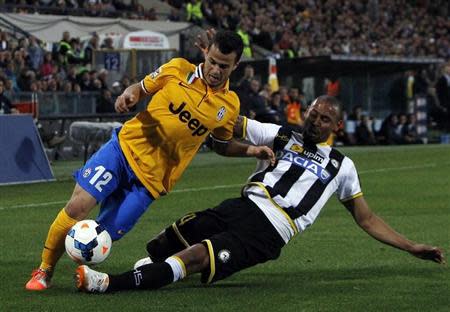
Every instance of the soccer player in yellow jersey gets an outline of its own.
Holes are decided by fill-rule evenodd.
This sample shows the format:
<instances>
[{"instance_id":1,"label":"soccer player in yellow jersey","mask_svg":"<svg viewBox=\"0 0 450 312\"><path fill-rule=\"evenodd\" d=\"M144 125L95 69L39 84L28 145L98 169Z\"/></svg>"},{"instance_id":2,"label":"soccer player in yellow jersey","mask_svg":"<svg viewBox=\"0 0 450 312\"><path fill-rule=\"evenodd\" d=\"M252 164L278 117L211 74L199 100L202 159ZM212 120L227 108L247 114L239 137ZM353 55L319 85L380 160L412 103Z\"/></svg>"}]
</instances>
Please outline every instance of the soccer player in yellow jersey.
<instances>
[{"instance_id":1,"label":"soccer player in yellow jersey","mask_svg":"<svg viewBox=\"0 0 450 312\"><path fill-rule=\"evenodd\" d=\"M196 153L208 134L211 134L214 150L223 155L244 155L274 160L273 150L265 146L249 146L232 140L234 123L239 113L239 100L236 94L229 90L229 76L237 66L243 50L243 43L238 35L229 31L216 32L205 54L205 62L196 66L181 58L173 59L147 76L139 83L130 86L118 98L115 104L116 112L126 112L140 100L152 94L146 110L139 113L114 132L111 139L96 153L74 175L77 182L71 198L59 213L50 227L42 254L42 260L39 268L33 271L32 276L26 285L27 290L44 290L49 287L51 277L57 262L63 253L65 237L70 228L79 220L85 219L97 203L101 203L100 213L97 220L102 227L106 228L113 240L118 240L131 229L153 200L170 191Z\"/></svg>"}]
</instances>

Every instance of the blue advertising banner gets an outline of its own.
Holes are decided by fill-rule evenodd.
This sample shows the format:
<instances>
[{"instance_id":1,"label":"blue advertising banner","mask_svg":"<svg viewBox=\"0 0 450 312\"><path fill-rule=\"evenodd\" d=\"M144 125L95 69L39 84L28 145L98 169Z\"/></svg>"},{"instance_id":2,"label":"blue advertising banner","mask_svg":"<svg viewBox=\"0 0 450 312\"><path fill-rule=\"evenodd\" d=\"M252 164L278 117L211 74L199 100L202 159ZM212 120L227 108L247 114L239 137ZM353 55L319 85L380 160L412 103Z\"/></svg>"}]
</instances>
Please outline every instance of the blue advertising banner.
<instances>
[{"instance_id":1,"label":"blue advertising banner","mask_svg":"<svg viewBox=\"0 0 450 312\"><path fill-rule=\"evenodd\" d=\"M31 115L0 115L0 185L51 181L55 180L47 157L43 148L42 142Z\"/></svg>"}]
</instances>

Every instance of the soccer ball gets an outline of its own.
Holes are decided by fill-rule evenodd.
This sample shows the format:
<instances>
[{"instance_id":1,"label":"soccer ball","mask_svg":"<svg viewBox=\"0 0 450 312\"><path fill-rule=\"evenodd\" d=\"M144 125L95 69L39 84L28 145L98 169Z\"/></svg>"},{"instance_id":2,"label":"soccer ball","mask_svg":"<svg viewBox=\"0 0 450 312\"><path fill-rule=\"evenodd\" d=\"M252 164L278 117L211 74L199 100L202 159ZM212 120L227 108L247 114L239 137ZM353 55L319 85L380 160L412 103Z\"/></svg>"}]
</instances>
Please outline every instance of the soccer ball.
<instances>
[{"instance_id":1,"label":"soccer ball","mask_svg":"<svg viewBox=\"0 0 450 312\"><path fill-rule=\"evenodd\" d=\"M65 245L66 251L70 258L80 264L88 264L93 265L101 263L107 258L110 253L112 242L110 235L100 224L93 220L83 220L76 223L69 231L65 239Z\"/></svg>"}]
</instances>

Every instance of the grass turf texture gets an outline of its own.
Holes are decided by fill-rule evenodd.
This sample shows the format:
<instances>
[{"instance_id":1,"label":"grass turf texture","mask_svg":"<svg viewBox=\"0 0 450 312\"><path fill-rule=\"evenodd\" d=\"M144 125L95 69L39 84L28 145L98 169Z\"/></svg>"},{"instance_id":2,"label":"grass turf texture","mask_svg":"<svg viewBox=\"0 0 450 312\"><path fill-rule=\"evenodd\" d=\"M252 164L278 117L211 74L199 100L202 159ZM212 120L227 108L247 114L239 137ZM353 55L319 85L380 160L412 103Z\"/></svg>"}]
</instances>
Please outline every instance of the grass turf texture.
<instances>
[{"instance_id":1,"label":"grass turf texture","mask_svg":"<svg viewBox=\"0 0 450 312\"><path fill-rule=\"evenodd\" d=\"M280 258L239 273L224 281L208 286L200 285L199 276L192 276L183 281L157 291L123 292L106 295L90 295L77 292L72 277L76 266L65 254L58 265L51 289L43 293L32 293L25 291L24 286L32 269L39 264L41 250L49 225L70 195L74 184L70 174L81 162L56 162L53 167L58 182L0 187L0 273L1 278L0 311L254 311L449 311L450 276L448 267L417 259L407 254L375 241L357 227L350 215L337 200L332 199L324 209L315 224L285 247ZM343 152L354 160L359 171L364 194L372 209L397 230L413 240L441 246L448 254L450 233L450 145L356 148L341 148ZM211 153L204 153L198 155L178 184L174 192L153 204L131 233L114 245L109 259L96 268L116 274L130 268L136 260L144 256L145 243L162 229L187 212L214 206L224 199L238 196L241 185L254 168L254 160L224 158ZM90 217L96 217L97 209Z\"/></svg>"}]
</instances>

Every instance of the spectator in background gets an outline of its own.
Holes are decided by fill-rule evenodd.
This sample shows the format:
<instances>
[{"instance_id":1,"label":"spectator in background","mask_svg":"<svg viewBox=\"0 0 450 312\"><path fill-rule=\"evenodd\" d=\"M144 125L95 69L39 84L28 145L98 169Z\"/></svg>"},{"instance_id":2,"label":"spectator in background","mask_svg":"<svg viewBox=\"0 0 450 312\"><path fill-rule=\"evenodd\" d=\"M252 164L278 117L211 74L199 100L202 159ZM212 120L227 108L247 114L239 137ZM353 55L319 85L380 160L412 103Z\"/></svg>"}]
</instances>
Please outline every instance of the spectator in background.
<instances>
[{"instance_id":1,"label":"spectator in background","mask_svg":"<svg viewBox=\"0 0 450 312\"><path fill-rule=\"evenodd\" d=\"M34 36L30 36L29 41L28 49L28 53L31 69L32 69L37 72L40 68L43 62L45 52L44 51L39 44L38 40Z\"/></svg>"},{"instance_id":2,"label":"spectator in background","mask_svg":"<svg viewBox=\"0 0 450 312\"><path fill-rule=\"evenodd\" d=\"M4 81L4 90L3 92L6 97L10 99L13 99L16 93L16 91L14 88L12 80L6 78Z\"/></svg>"},{"instance_id":3,"label":"spectator in background","mask_svg":"<svg viewBox=\"0 0 450 312\"><path fill-rule=\"evenodd\" d=\"M12 111L12 104L9 98L4 95L4 81L2 80L0 80L0 114L10 114Z\"/></svg>"},{"instance_id":4,"label":"spectator in background","mask_svg":"<svg viewBox=\"0 0 450 312\"><path fill-rule=\"evenodd\" d=\"M100 80L102 86L100 87L103 89L107 89L107 80L108 72L107 70L103 68L98 73L98 77L97 75L98 80Z\"/></svg>"},{"instance_id":5,"label":"spectator in background","mask_svg":"<svg viewBox=\"0 0 450 312\"><path fill-rule=\"evenodd\" d=\"M450 131L450 62L444 66L442 76L438 80L436 85L436 89L437 97L440 103L440 107L442 107L442 123L445 127L447 131Z\"/></svg>"},{"instance_id":6,"label":"spectator in background","mask_svg":"<svg viewBox=\"0 0 450 312\"><path fill-rule=\"evenodd\" d=\"M303 126L302 113L302 104L300 100L300 94L298 88L291 88L289 92L289 100L290 100L286 107L285 112L287 124L292 127L300 131L301 127Z\"/></svg>"},{"instance_id":7,"label":"spectator in background","mask_svg":"<svg viewBox=\"0 0 450 312\"><path fill-rule=\"evenodd\" d=\"M44 79L49 79L49 77L53 74L54 68L54 62L52 58L52 54L50 52L46 52L44 55L43 61L39 69L40 74L43 80Z\"/></svg>"},{"instance_id":8,"label":"spectator in background","mask_svg":"<svg viewBox=\"0 0 450 312\"><path fill-rule=\"evenodd\" d=\"M116 98L118 96L124 91L124 89L119 81L115 81L112 85L112 89L111 91L112 97Z\"/></svg>"},{"instance_id":9,"label":"spectator in background","mask_svg":"<svg viewBox=\"0 0 450 312\"><path fill-rule=\"evenodd\" d=\"M243 102L247 104L244 106L244 110L245 116L249 116L251 118L258 120L262 120L268 112L269 110L266 104L265 98L259 95L260 87L260 83L257 78L253 78L250 82L250 88L247 94L243 97Z\"/></svg>"},{"instance_id":10,"label":"spectator in background","mask_svg":"<svg viewBox=\"0 0 450 312\"><path fill-rule=\"evenodd\" d=\"M355 105L352 109L352 113L349 114L347 119L350 120L354 121L357 123L359 123L361 121L362 111L362 106L360 105Z\"/></svg>"},{"instance_id":11,"label":"spectator in background","mask_svg":"<svg viewBox=\"0 0 450 312\"><path fill-rule=\"evenodd\" d=\"M103 89L99 98L98 99L96 107L96 112L99 113L111 113L115 112L114 105L114 103L111 92L107 89Z\"/></svg>"},{"instance_id":12,"label":"spectator in background","mask_svg":"<svg viewBox=\"0 0 450 312\"><path fill-rule=\"evenodd\" d=\"M280 106L284 113L285 113L286 107L290 101L290 100L288 92L288 88L284 86L280 86L279 91L281 100L280 105Z\"/></svg>"},{"instance_id":13,"label":"spectator in background","mask_svg":"<svg viewBox=\"0 0 450 312\"><path fill-rule=\"evenodd\" d=\"M395 144L399 144L401 140L400 136L397 135L396 130L398 119L397 115L393 113L392 113L387 116L383 122L379 133L378 142L381 144L391 145Z\"/></svg>"},{"instance_id":14,"label":"spectator in background","mask_svg":"<svg viewBox=\"0 0 450 312\"><path fill-rule=\"evenodd\" d=\"M238 95L244 94L250 91L250 83L251 81L254 77L254 70L253 66L249 65L245 65L247 66L244 69L244 74L237 84L237 91Z\"/></svg>"},{"instance_id":15,"label":"spectator in background","mask_svg":"<svg viewBox=\"0 0 450 312\"><path fill-rule=\"evenodd\" d=\"M416 80L416 75L415 71L409 70L410 71L406 71L405 76L406 74L406 90L405 88L406 96L406 110L409 114L410 113L414 110L414 107L415 87L417 83ZM401 121L406 123L406 114ZM402 105L402 109L404 108Z\"/></svg>"},{"instance_id":16,"label":"spectator in background","mask_svg":"<svg viewBox=\"0 0 450 312\"><path fill-rule=\"evenodd\" d=\"M18 86L17 79L18 79L16 73L15 67L15 63L14 63L10 61L6 65L5 71L4 71L6 78L12 81L13 87L15 91L20 91L19 84Z\"/></svg>"},{"instance_id":17,"label":"spectator in background","mask_svg":"<svg viewBox=\"0 0 450 312\"><path fill-rule=\"evenodd\" d=\"M128 76L126 75L124 75L121 80L121 82L120 80L123 90L124 90L128 87L129 87L131 83L130 84L130 80Z\"/></svg>"},{"instance_id":18,"label":"spectator in background","mask_svg":"<svg viewBox=\"0 0 450 312\"><path fill-rule=\"evenodd\" d=\"M356 144L361 145L372 145L376 144L376 140L373 132L372 121L367 115L364 114L360 116L360 121L357 125L355 131L356 140Z\"/></svg>"},{"instance_id":19,"label":"spectator in background","mask_svg":"<svg viewBox=\"0 0 450 312\"><path fill-rule=\"evenodd\" d=\"M93 59L93 55L94 51L99 49L99 38L98 34L94 32L92 36L89 40L84 49L84 53L83 60L84 65L89 65L92 63Z\"/></svg>"},{"instance_id":20,"label":"spectator in background","mask_svg":"<svg viewBox=\"0 0 450 312\"><path fill-rule=\"evenodd\" d=\"M9 43L8 41L6 32L0 30L0 52L9 50Z\"/></svg>"},{"instance_id":21,"label":"spectator in background","mask_svg":"<svg viewBox=\"0 0 450 312\"><path fill-rule=\"evenodd\" d=\"M77 80L80 87L82 91L89 91L91 88L91 84L89 72L88 70L84 70L78 75L78 79Z\"/></svg>"},{"instance_id":22,"label":"spectator in background","mask_svg":"<svg viewBox=\"0 0 450 312\"><path fill-rule=\"evenodd\" d=\"M168 21L173 22L180 22L181 20L180 16L179 9L171 7L170 13L167 18Z\"/></svg>"},{"instance_id":23,"label":"spectator in background","mask_svg":"<svg viewBox=\"0 0 450 312\"><path fill-rule=\"evenodd\" d=\"M114 48L114 42L112 38L110 37L106 37L103 41L100 47L102 49L106 49L113 50Z\"/></svg>"},{"instance_id":24,"label":"spectator in background","mask_svg":"<svg viewBox=\"0 0 450 312\"><path fill-rule=\"evenodd\" d=\"M418 135L417 129L416 118L415 114L411 113L407 115L407 122L404 126L402 130L402 136L404 143L409 144L417 144L421 143L421 141Z\"/></svg>"},{"instance_id":25,"label":"spectator in background","mask_svg":"<svg viewBox=\"0 0 450 312\"><path fill-rule=\"evenodd\" d=\"M395 133L398 138L399 138L399 142L397 143L405 143L403 139L403 135L404 127L406 126L407 122L407 118L406 114L402 113L398 114L398 121L395 129Z\"/></svg>"},{"instance_id":26,"label":"spectator in background","mask_svg":"<svg viewBox=\"0 0 450 312\"><path fill-rule=\"evenodd\" d=\"M272 92L272 88L270 84L268 83L267 82L259 93L262 97L264 97L267 102L270 102Z\"/></svg>"},{"instance_id":27,"label":"spectator in background","mask_svg":"<svg viewBox=\"0 0 450 312\"><path fill-rule=\"evenodd\" d=\"M270 99L270 109L274 119L274 123L281 125L285 125L286 124L286 120L284 112L284 110L281 106L281 96L279 92L273 92Z\"/></svg>"},{"instance_id":28,"label":"spectator in background","mask_svg":"<svg viewBox=\"0 0 450 312\"><path fill-rule=\"evenodd\" d=\"M340 81L336 76L332 75L327 79L326 80L325 90L327 95L330 96L334 97L338 99L340 98L340 89L341 91Z\"/></svg>"},{"instance_id":29,"label":"spectator in background","mask_svg":"<svg viewBox=\"0 0 450 312\"><path fill-rule=\"evenodd\" d=\"M17 49L19 50L15 50L13 54L13 58L12 62L14 65L14 73L17 78L23 71L27 69L25 57L25 54L23 49Z\"/></svg>"},{"instance_id":30,"label":"spectator in background","mask_svg":"<svg viewBox=\"0 0 450 312\"><path fill-rule=\"evenodd\" d=\"M251 44L251 38L249 34L249 27L246 22L241 22L238 27L237 32L237 33L241 38L244 44L244 49L242 57L248 59L253 57L253 54Z\"/></svg>"},{"instance_id":31,"label":"spectator in background","mask_svg":"<svg viewBox=\"0 0 450 312\"><path fill-rule=\"evenodd\" d=\"M62 37L62 38L59 42L58 47L58 51L57 55L59 63L64 66L68 63L67 56L68 51L71 49L70 40L70 32L68 31L64 31Z\"/></svg>"},{"instance_id":32,"label":"spectator in background","mask_svg":"<svg viewBox=\"0 0 450 312\"><path fill-rule=\"evenodd\" d=\"M67 63L70 64L74 64L79 65L84 63L84 59L83 58L79 39L77 38L72 38L70 41L70 48L67 52Z\"/></svg>"},{"instance_id":33,"label":"spectator in background","mask_svg":"<svg viewBox=\"0 0 450 312\"><path fill-rule=\"evenodd\" d=\"M202 2L202 0L191 0L187 3L186 7L186 11L187 21L192 23L198 26L202 27L203 23Z\"/></svg>"}]
</instances>

